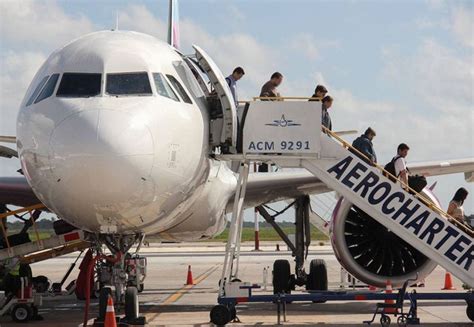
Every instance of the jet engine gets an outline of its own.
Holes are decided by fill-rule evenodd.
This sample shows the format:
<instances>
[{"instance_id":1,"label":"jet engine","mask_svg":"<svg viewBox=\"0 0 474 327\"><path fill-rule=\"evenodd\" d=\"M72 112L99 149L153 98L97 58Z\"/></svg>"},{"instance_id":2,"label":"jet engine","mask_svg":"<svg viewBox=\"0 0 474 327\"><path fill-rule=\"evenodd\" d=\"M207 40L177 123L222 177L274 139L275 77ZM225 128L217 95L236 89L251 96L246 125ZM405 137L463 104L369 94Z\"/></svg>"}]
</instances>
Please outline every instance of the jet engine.
<instances>
[{"instance_id":1,"label":"jet engine","mask_svg":"<svg viewBox=\"0 0 474 327\"><path fill-rule=\"evenodd\" d=\"M418 272L418 280L422 280L433 271L437 264L367 214L347 200L341 197L338 202L333 213L331 231L331 240L336 256L340 263L348 272L361 281L370 285L384 288L389 279L394 287L399 287L408 279L414 279ZM421 193L435 205L440 207L440 203L432 192L427 188Z\"/></svg>"}]
</instances>

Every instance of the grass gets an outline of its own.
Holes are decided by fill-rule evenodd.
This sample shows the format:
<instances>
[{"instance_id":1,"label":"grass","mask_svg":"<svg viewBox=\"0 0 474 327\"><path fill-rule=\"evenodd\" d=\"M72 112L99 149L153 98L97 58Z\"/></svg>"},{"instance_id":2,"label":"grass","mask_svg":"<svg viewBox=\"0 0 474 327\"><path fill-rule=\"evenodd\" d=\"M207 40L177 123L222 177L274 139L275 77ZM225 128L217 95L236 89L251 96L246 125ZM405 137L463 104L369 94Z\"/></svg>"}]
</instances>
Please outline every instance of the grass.
<instances>
[{"instance_id":1,"label":"grass","mask_svg":"<svg viewBox=\"0 0 474 327\"><path fill-rule=\"evenodd\" d=\"M259 236L260 241L279 241L282 239L280 237L272 227L260 227ZM243 227L242 234L242 242L249 241L254 241L254 227ZM329 238L315 228L316 227L311 226L311 241L325 241ZM229 228L226 228L223 233L211 239L204 241L222 242L226 242L228 237L229 232ZM53 231L45 230L39 230L38 233L39 239L44 239L48 238L52 235L55 235ZM295 232L294 226L283 226L282 229L287 235L296 233ZM29 236L31 241L36 241L37 239L36 234L33 230L29 231ZM159 239L152 236L146 238L150 243ZM9 231L10 235L19 232L17 231Z\"/></svg>"},{"instance_id":2,"label":"grass","mask_svg":"<svg viewBox=\"0 0 474 327\"><path fill-rule=\"evenodd\" d=\"M49 238L51 235L55 235L53 231L38 230L38 236L40 240ZM28 233L31 241L37 241L38 239L34 230L30 230ZM20 232L21 231L9 230L8 233L8 235L12 235Z\"/></svg>"},{"instance_id":3,"label":"grass","mask_svg":"<svg viewBox=\"0 0 474 327\"><path fill-rule=\"evenodd\" d=\"M260 227L259 236L260 241L277 241L281 240L280 236L277 233L272 227L265 227L261 228ZM243 227L242 234L242 242L254 240L254 227ZM326 236L318 230L312 226L311 229L311 240L316 241L320 240L323 241L328 240L327 236ZM227 228L223 233L219 235L208 241L215 241L226 242L228 237L229 229ZM287 235L296 233L294 227L282 227L282 229Z\"/></svg>"}]
</instances>

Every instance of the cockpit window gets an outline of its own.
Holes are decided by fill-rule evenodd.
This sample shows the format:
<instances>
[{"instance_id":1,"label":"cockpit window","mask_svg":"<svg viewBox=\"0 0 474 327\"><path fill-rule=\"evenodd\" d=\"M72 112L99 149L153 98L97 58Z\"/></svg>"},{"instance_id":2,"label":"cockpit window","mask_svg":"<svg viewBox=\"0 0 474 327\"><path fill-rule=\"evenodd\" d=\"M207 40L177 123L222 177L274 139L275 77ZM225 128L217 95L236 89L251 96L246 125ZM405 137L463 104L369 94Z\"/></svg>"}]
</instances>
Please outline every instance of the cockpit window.
<instances>
[{"instance_id":1,"label":"cockpit window","mask_svg":"<svg viewBox=\"0 0 474 327\"><path fill-rule=\"evenodd\" d=\"M152 93L150 82L148 76L147 72L139 72L137 73L127 73L107 74L106 83L106 93L113 95L151 95Z\"/></svg>"},{"instance_id":2,"label":"cockpit window","mask_svg":"<svg viewBox=\"0 0 474 327\"><path fill-rule=\"evenodd\" d=\"M61 97L91 97L96 96L100 94L101 86L101 74L93 73L64 73L61 80L56 96Z\"/></svg>"},{"instance_id":3,"label":"cockpit window","mask_svg":"<svg viewBox=\"0 0 474 327\"><path fill-rule=\"evenodd\" d=\"M184 102L191 104L192 104L192 102L185 90L179 82L174 76L170 75L166 75L170 81L172 85L173 85L180 95Z\"/></svg>"},{"instance_id":4,"label":"cockpit window","mask_svg":"<svg viewBox=\"0 0 474 327\"><path fill-rule=\"evenodd\" d=\"M53 74L45 85L41 92L35 101L35 104L49 97L53 94L55 88L59 77L59 74Z\"/></svg>"},{"instance_id":5,"label":"cockpit window","mask_svg":"<svg viewBox=\"0 0 474 327\"><path fill-rule=\"evenodd\" d=\"M153 75L157 92L159 95L167 97L176 101L180 101L179 100L176 94L171 87L168 82L161 73L153 73Z\"/></svg>"},{"instance_id":6,"label":"cockpit window","mask_svg":"<svg viewBox=\"0 0 474 327\"><path fill-rule=\"evenodd\" d=\"M27 106L31 105L36 98L46 82L48 80L49 76L45 76L40 82L37 86L32 94L29 99L25 106Z\"/></svg>"}]
</instances>

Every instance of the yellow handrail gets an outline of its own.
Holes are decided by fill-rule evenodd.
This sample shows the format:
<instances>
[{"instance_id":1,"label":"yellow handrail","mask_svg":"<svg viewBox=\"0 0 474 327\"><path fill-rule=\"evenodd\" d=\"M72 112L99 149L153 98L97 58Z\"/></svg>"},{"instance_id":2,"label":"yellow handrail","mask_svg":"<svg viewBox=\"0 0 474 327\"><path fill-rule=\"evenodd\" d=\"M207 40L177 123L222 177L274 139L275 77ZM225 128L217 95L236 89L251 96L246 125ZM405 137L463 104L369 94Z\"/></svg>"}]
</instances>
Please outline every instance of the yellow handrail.
<instances>
[{"instance_id":1,"label":"yellow handrail","mask_svg":"<svg viewBox=\"0 0 474 327\"><path fill-rule=\"evenodd\" d=\"M31 211L36 209L40 209L45 208L45 205L41 203L34 205L11 211L6 212L4 213L0 213L0 219L3 219L9 216L11 216L20 213Z\"/></svg>"},{"instance_id":2,"label":"yellow handrail","mask_svg":"<svg viewBox=\"0 0 474 327\"><path fill-rule=\"evenodd\" d=\"M237 102L242 104L258 100L268 100L275 101L294 100L307 100L320 101L323 99L319 97L306 97L290 96L270 97L264 97L256 96L258 97L253 97L252 100L241 100Z\"/></svg>"},{"instance_id":3,"label":"yellow handrail","mask_svg":"<svg viewBox=\"0 0 474 327\"><path fill-rule=\"evenodd\" d=\"M32 221L37 240L39 248L41 249L41 243L39 238L39 234L37 230L35 222L33 218L32 212L33 210L45 208L45 205L41 203L38 204L19 209L3 213L0 214L0 225L2 231L2 235L4 239L7 246L7 249L10 251L11 246L8 237L5 227L4 223L1 219L5 219L10 216L25 212L29 212L31 221Z\"/></svg>"},{"instance_id":4,"label":"yellow handrail","mask_svg":"<svg viewBox=\"0 0 474 327\"><path fill-rule=\"evenodd\" d=\"M374 162L371 163L375 167L385 175L391 177L395 180L399 181L403 188L407 190L412 192L414 196L421 200L421 201L431 209L435 211L439 214L446 217L451 222L468 233L470 236L474 236L474 230L468 225L453 218L447 213L438 207L433 204L430 199L427 198L413 189L386 170L381 166ZM321 126L324 132L330 135L340 142L346 148L350 149L359 155L363 158L367 158L367 156L355 148L336 134L324 126Z\"/></svg>"}]
</instances>

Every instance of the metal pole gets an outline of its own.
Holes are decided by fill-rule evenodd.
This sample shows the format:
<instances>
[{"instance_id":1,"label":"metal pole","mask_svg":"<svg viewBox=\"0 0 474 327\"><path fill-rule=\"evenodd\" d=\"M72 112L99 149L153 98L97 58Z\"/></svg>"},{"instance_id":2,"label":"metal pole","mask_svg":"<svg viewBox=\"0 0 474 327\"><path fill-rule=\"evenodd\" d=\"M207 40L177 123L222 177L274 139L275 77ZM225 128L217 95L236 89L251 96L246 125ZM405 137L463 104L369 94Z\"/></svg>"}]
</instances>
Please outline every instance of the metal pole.
<instances>
[{"instance_id":1,"label":"metal pole","mask_svg":"<svg viewBox=\"0 0 474 327\"><path fill-rule=\"evenodd\" d=\"M259 222L258 211L256 207L254 209L254 241L255 245L254 247L254 251L260 251L259 246ZM257 163L255 161L254 164L254 172L256 173L258 169L257 167Z\"/></svg>"}]
</instances>

